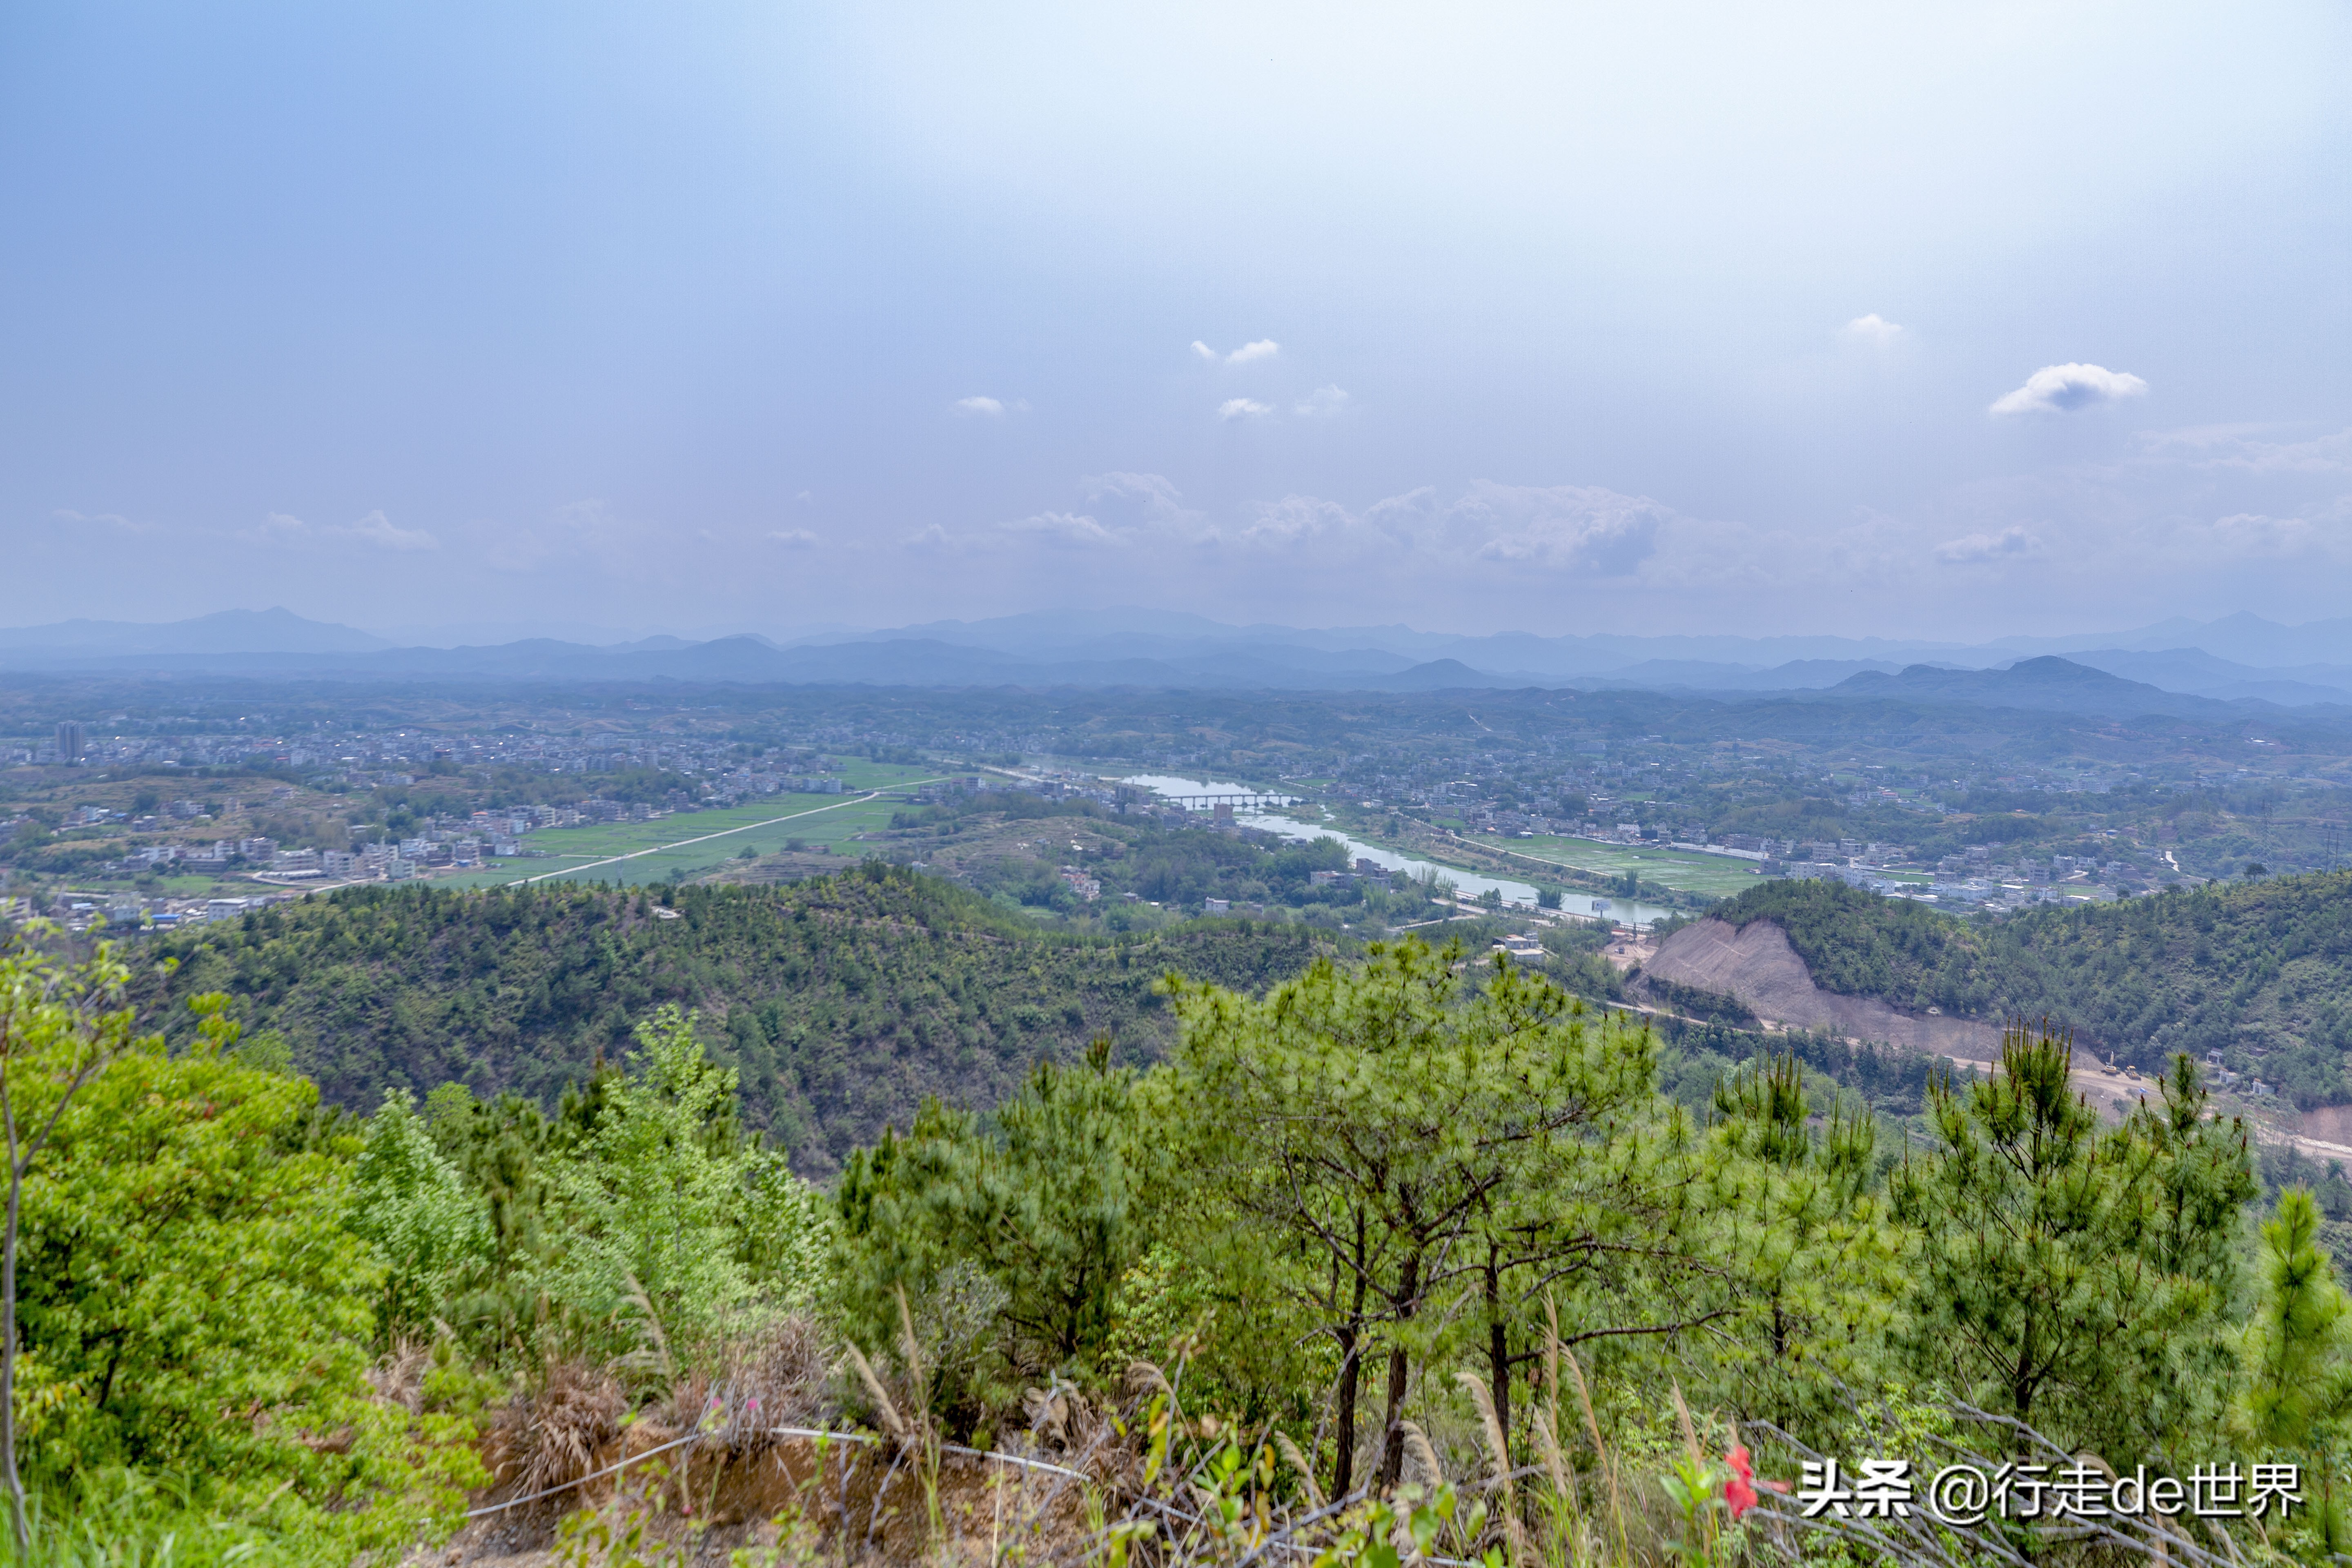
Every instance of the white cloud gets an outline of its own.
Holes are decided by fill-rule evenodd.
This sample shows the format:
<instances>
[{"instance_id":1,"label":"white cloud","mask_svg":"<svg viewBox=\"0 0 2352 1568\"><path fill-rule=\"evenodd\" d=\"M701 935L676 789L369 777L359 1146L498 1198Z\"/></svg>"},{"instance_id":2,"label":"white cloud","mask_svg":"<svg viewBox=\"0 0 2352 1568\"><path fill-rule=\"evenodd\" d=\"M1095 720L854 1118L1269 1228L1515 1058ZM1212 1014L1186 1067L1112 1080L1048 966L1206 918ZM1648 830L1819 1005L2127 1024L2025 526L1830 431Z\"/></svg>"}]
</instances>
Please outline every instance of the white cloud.
<instances>
[{"instance_id":1,"label":"white cloud","mask_svg":"<svg viewBox=\"0 0 2352 1568\"><path fill-rule=\"evenodd\" d=\"M790 549L804 549L814 548L819 542L818 537L812 531L803 529L772 531L767 536L771 542Z\"/></svg>"},{"instance_id":2,"label":"white cloud","mask_svg":"<svg viewBox=\"0 0 2352 1568\"><path fill-rule=\"evenodd\" d=\"M2222 553L2228 558L2238 559L2252 554L2278 556L2301 553L2317 542L2317 531L2312 522L2303 518L2278 518L2258 513L2239 513L2219 519L2211 525L2214 537L2223 544Z\"/></svg>"},{"instance_id":3,"label":"white cloud","mask_svg":"<svg viewBox=\"0 0 2352 1568\"><path fill-rule=\"evenodd\" d=\"M996 398L985 395L974 395L959 399L951 405L952 413L964 416L1002 417L1006 411L1005 404Z\"/></svg>"},{"instance_id":4,"label":"white cloud","mask_svg":"<svg viewBox=\"0 0 2352 1568\"><path fill-rule=\"evenodd\" d=\"M268 543L307 535L312 531L303 520L289 514L271 512L266 514L262 521L249 528L235 531L235 537L243 542L252 543Z\"/></svg>"},{"instance_id":5,"label":"white cloud","mask_svg":"<svg viewBox=\"0 0 2352 1568\"><path fill-rule=\"evenodd\" d=\"M1221 356L1218 352L1202 341L1194 340L1190 346L1196 356L1211 363L1217 363L1221 358L1225 364L1243 364L1274 357L1280 352L1278 343L1270 338L1249 342L1237 349Z\"/></svg>"},{"instance_id":6,"label":"white cloud","mask_svg":"<svg viewBox=\"0 0 2352 1568\"><path fill-rule=\"evenodd\" d=\"M1049 511L1000 525L1001 531L1010 535L1034 537L1049 543L1073 548L1124 544L1124 536L1087 514Z\"/></svg>"},{"instance_id":7,"label":"white cloud","mask_svg":"<svg viewBox=\"0 0 2352 1568\"><path fill-rule=\"evenodd\" d=\"M1220 418L1228 421L1265 416L1274 412L1271 405L1245 397L1235 397L1226 401L1220 405L1218 413Z\"/></svg>"},{"instance_id":8,"label":"white cloud","mask_svg":"<svg viewBox=\"0 0 2352 1568\"><path fill-rule=\"evenodd\" d=\"M1158 474L1117 471L1082 478L1080 486L1089 500L1114 499L1141 501L1144 514L1155 522L1197 521L1199 515L1181 506L1181 492L1170 479Z\"/></svg>"},{"instance_id":9,"label":"white cloud","mask_svg":"<svg viewBox=\"0 0 2352 1568\"><path fill-rule=\"evenodd\" d=\"M1434 487L1425 486L1374 503L1365 513L1365 521L1394 542L1408 542L1427 531L1440 511Z\"/></svg>"},{"instance_id":10,"label":"white cloud","mask_svg":"<svg viewBox=\"0 0 2352 1568\"><path fill-rule=\"evenodd\" d=\"M1113 471L1082 478L1079 484L1090 500L1106 496L1129 496L1145 498L1157 503L1172 506L1181 497L1181 493L1171 480L1162 475L1121 471Z\"/></svg>"},{"instance_id":11,"label":"white cloud","mask_svg":"<svg viewBox=\"0 0 2352 1568\"><path fill-rule=\"evenodd\" d=\"M1904 335L1905 329L1898 324L1887 321L1874 312L1852 320L1843 328L1841 335L1850 341L1865 343L1874 347L1889 346Z\"/></svg>"},{"instance_id":12,"label":"white cloud","mask_svg":"<svg viewBox=\"0 0 2352 1568\"><path fill-rule=\"evenodd\" d=\"M60 509L51 514L56 521L72 524L99 525L134 533L144 533L155 531L153 525L135 522L122 515L114 513L85 514L70 510Z\"/></svg>"},{"instance_id":13,"label":"white cloud","mask_svg":"<svg viewBox=\"0 0 2352 1568\"><path fill-rule=\"evenodd\" d=\"M1164 475L1116 471L1086 477L1079 483L1093 512L1126 537L1137 540L1197 541L1210 532L1207 515L1184 505L1179 489Z\"/></svg>"},{"instance_id":14,"label":"white cloud","mask_svg":"<svg viewBox=\"0 0 2352 1568\"><path fill-rule=\"evenodd\" d=\"M903 542L906 549L921 552L943 552L952 548L954 543L942 526L933 522L908 536Z\"/></svg>"},{"instance_id":15,"label":"white cloud","mask_svg":"<svg viewBox=\"0 0 2352 1568\"><path fill-rule=\"evenodd\" d=\"M1601 487L1513 487L1478 480L1446 513L1446 528L1455 543L1481 560L1558 570L1577 570L1614 577L1633 574L1654 552L1660 530L1676 516L1672 509L1648 498L1624 495Z\"/></svg>"},{"instance_id":16,"label":"white cloud","mask_svg":"<svg viewBox=\"0 0 2352 1568\"><path fill-rule=\"evenodd\" d=\"M391 523L383 510L376 510L348 528L328 528L320 531L355 539L385 549L403 552L438 549L438 541L432 533L420 530L404 529Z\"/></svg>"},{"instance_id":17,"label":"white cloud","mask_svg":"<svg viewBox=\"0 0 2352 1568\"><path fill-rule=\"evenodd\" d=\"M1337 416L1349 405L1350 399L1348 393L1335 385L1325 385L1296 405L1294 413L1307 417Z\"/></svg>"},{"instance_id":18,"label":"white cloud","mask_svg":"<svg viewBox=\"0 0 2352 1568\"><path fill-rule=\"evenodd\" d=\"M2042 542L2022 525L2012 525L1997 532L1979 532L1947 541L1935 547L1935 559L1948 564L1972 564L2028 558L2042 553L2045 548Z\"/></svg>"},{"instance_id":19,"label":"white cloud","mask_svg":"<svg viewBox=\"0 0 2352 1568\"><path fill-rule=\"evenodd\" d=\"M2279 516L2252 511L2224 515L2209 523L2184 522L2164 544L2167 555L2190 563L2225 567L2255 561L2304 556L2336 562L2352 552L2352 498L2344 498L2330 506L2320 506L2305 515Z\"/></svg>"},{"instance_id":20,"label":"white cloud","mask_svg":"<svg viewBox=\"0 0 2352 1568\"><path fill-rule=\"evenodd\" d=\"M2352 470L2352 428L2302 441L2273 442L2255 439L2252 432L2261 426L2222 426L2144 434L2137 440L2143 457L2158 462L2179 460L2192 468L2206 470L2235 470L2252 475L2325 475Z\"/></svg>"},{"instance_id":21,"label":"white cloud","mask_svg":"<svg viewBox=\"0 0 2352 1568\"><path fill-rule=\"evenodd\" d=\"M1255 503L1255 519L1239 535L1243 542L1260 547L1282 547L1341 537L1359 526L1359 521L1339 504L1311 496L1291 495L1277 501Z\"/></svg>"},{"instance_id":22,"label":"white cloud","mask_svg":"<svg viewBox=\"0 0 2352 1568\"><path fill-rule=\"evenodd\" d=\"M376 509L351 525L312 525L291 514L272 512L253 528L236 531L236 537L248 543L271 544L300 540L350 541L395 552L411 552L439 549L439 541L430 531L402 528L390 522L383 511Z\"/></svg>"},{"instance_id":23,"label":"white cloud","mask_svg":"<svg viewBox=\"0 0 2352 1568\"><path fill-rule=\"evenodd\" d=\"M2148 384L2137 375L2112 371L2099 365L2070 363L2039 369L2020 387L1990 404L1988 412L1994 416L2073 412L2147 394Z\"/></svg>"}]
</instances>

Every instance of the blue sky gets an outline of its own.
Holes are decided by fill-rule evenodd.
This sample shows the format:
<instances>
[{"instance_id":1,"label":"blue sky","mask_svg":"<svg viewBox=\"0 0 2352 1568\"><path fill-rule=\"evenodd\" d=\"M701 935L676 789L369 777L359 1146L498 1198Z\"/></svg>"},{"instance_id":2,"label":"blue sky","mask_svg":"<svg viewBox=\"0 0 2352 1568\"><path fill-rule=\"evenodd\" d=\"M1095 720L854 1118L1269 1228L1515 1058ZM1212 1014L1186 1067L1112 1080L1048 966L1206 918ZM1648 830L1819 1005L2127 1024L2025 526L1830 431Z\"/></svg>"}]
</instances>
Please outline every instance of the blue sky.
<instances>
[{"instance_id":1,"label":"blue sky","mask_svg":"<svg viewBox=\"0 0 2352 1568\"><path fill-rule=\"evenodd\" d=\"M1843 632L1973 637L2254 610L2285 620L2343 613L2352 598L2352 110L2339 86L2352 18L2342 4L1744 6L604 6L600 5L12 5L0 34L0 523L16 589L0 618L163 617L268 604L360 625L790 630L1123 603L1315 625L1398 621L1450 630Z\"/></svg>"}]
</instances>

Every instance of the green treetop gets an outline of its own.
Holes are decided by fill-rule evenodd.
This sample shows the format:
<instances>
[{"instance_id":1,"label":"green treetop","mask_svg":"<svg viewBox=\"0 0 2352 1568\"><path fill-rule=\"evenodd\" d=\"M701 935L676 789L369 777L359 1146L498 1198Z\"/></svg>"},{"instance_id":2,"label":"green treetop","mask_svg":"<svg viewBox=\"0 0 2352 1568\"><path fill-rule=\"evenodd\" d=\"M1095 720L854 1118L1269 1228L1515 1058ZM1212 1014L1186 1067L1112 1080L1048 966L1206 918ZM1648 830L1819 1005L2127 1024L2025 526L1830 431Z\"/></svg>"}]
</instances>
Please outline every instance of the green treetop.
<instances>
[{"instance_id":1,"label":"green treetop","mask_svg":"<svg viewBox=\"0 0 2352 1568\"><path fill-rule=\"evenodd\" d=\"M2226 1257L2239 1206L2253 1191L2242 1129L2205 1122L2193 1070L2167 1081L2165 1108L2108 1130L2070 1084L2071 1044L2017 1026L2008 1032L1997 1072L1965 1089L1939 1082L1930 1110L1943 1149L1906 1161L1892 1183L1895 1214L1922 1232L1906 1344L1916 1366L1995 1414L2030 1424L2068 1448L2094 1447L2115 1465L2157 1457L2217 1414L2213 1368L2234 1277Z\"/></svg>"}]
</instances>

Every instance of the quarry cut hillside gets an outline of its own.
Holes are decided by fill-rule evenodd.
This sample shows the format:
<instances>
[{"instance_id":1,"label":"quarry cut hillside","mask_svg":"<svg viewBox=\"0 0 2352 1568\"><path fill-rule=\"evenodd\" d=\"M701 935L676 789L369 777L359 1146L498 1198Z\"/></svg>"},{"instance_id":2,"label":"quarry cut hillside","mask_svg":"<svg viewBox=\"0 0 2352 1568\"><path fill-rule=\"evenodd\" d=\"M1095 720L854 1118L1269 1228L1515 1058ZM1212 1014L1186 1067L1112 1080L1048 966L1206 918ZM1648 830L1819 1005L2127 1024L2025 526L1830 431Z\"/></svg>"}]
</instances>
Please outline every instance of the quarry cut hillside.
<instances>
[{"instance_id":1,"label":"quarry cut hillside","mask_svg":"<svg viewBox=\"0 0 2352 1568\"><path fill-rule=\"evenodd\" d=\"M1705 1011L1708 997L1727 997L1755 1018L1984 1060L2004 1018L2047 1019L2093 1053L2150 1072L2181 1051L2201 1059L2216 1052L2229 1069L2273 1086L2306 1113L2352 1103L2352 872L2233 881L2117 902L2046 909L1995 921L1955 919L1929 908L1817 879L1782 879L1752 888L1665 937L1643 970L1655 999L1678 1011Z\"/></svg>"},{"instance_id":2,"label":"quarry cut hillside","mask_svg":"<svg viewBox=\"0 0 2352 1568\"><path fill-rule=\"evenodd\" d=\"M1762 919L1739 926L1709 917L1670 933L1643 969L1651 980L1733 997L1761 1022L1784 1027L1813 1030L1972 1060L1991 1060L1997 1054L2000 1030L1979 1020L1937 1016L1913 1016L1899 1012L1878 998L1843 995L1821 989L1779 925Z\"/></svg>"}]
</instances>

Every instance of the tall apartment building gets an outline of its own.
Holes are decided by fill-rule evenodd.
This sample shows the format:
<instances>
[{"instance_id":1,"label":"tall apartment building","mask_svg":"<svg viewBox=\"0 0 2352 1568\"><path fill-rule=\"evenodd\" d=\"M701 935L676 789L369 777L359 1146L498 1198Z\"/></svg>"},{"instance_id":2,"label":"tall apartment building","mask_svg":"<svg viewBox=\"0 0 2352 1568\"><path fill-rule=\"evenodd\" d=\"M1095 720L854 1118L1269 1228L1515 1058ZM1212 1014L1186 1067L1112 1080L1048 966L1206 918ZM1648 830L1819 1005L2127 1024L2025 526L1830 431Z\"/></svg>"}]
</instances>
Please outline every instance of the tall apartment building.
<instances>
[{"instance_id":1,"label":"tall apartment building","mask_svg":"<svg viewBox=\"0 0 2352 1568\"><path fill-rule=\"evenodd\" d=\"M82 723L73 721L61 721L56 725L55 739L58 761L68 763L79 762L84 752L84 734Z\"/></svg>"}]
</instances>

